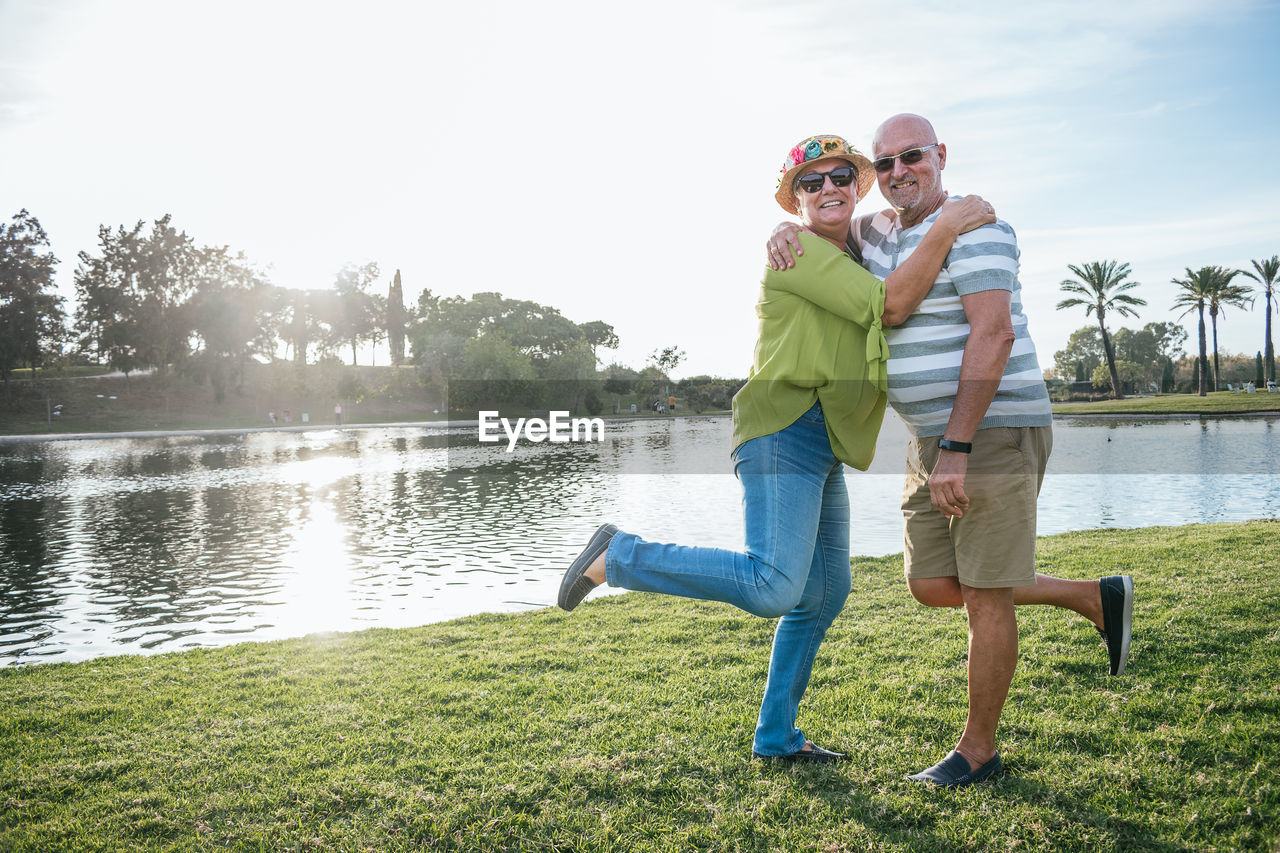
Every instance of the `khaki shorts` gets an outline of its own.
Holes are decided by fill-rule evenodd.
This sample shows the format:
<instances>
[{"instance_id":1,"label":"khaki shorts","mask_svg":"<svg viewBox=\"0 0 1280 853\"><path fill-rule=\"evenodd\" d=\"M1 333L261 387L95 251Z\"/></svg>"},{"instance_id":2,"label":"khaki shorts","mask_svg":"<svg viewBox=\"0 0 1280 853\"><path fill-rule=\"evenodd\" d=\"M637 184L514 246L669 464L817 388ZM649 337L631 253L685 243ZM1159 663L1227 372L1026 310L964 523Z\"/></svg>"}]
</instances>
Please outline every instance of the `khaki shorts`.
<instances>
[{"instance_id":1,"label":"khaki shorts","mask_svg":"<svg viewBox=\"0 0 1280 853\"><path fill-rule=\"evenodd\" d=\"M913 437L909 446L902 506L904 517L905 573L908 578L956 577L961 584L982 589L1035 585L1036 501L1052 446L1052 427L1000 427L979 430L975 435L963 487L971 504L961 518L947 519L931 503L928 479L939 455L938 437Z\"/></svg>"}]
</instances>

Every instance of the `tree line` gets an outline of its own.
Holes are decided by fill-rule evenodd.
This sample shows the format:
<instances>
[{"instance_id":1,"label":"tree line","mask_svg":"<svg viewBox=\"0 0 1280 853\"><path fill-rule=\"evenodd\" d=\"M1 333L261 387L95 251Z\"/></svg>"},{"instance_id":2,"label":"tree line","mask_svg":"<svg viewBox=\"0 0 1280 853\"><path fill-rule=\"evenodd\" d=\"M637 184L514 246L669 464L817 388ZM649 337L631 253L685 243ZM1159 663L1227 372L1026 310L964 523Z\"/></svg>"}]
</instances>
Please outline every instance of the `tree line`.
<instances>
[{"instance_id":1,"label":"tree line","mask_svg":"<svg viewBox=\"0 0 1280 853\"><path fill-rule=\"evenodd\" d=\"M377 263L348 264L336 273L332 287L308 289L276 286L242 254L224 246L204 246L175 227L170 216L128 227L100 227L95 250L79 252L74 276L75 306L69 313L54 287L55 258L46 232L25 208L0 227L0 368L7 396L12 371L71 360L107 366L128 376L135 371L177 372L211 384L219 403L229 389L242 389L249 360L290 361L301 367L317 358L334 358L348 350L355 366L361 345L388 343L392 365L415 364L428 393L434 390L456 410L498 401L541 409L556 406L602 408L609 393L658 393L658 385L684 356L675 346L656 351L641 371L614 364L602 369L599 351L619 346L614 327L602 320L575 324L553 307L488 292L442 298L425 289L414 306L405 306L401 274L396 270L385 294L372 291L381 274ZM729 405L709 377L698 400Z\"/></svg>"},{"instance_id":2,"label":"tree line","mask_svg":"<svg viewBox=\"0 0 1280 853\"><path fill-rule=\"evenodd\" d=\"M1133 317L1147 302L1130 292L1141 285L1130 279L1130 264L1111 260L1068 266L1075 278L1062 280L1060 289L1069 296L1058 303L1058 310L1081 307L1096 320L1096 328L1081 329L1072 335L1065 349L1055 354L1055 368L1062 379L1074 375L1077 382L1088 378L1096 387L1110 385L1112 397L1121 398L1125 387L1157 385L1162 391L1173 390L1173 363L1181 357L1186 332L1169 323L1149 323L1139 333L1122 328L1113 336L1107 331L1108 314ZM1195 311L1198 322L1198 356L1194 363L1194 390L1203 397L1210 390L1208 350L1205 317L1207 310L1212 331L1212 390L1220 390L1222 384L1217 331L1219 319L1225 317L1226 308L1252 308L1257 290L1265 299L1265 326L1263 348L1257 353L1259 379L1264 383L1275 382L1275 358L1271 325L1271 308L1280 274L1280 255L1252 262L1253 270L1236 270L1217 265L1185 270L1185 275L1171 280L1180 289L1171 307L1181 318ZM1256 288L1235 280L1242 275L1257 282Z\"/></svg>"},{"instance_id":3,"label":"tree line","mask_svg":"<svg viewBox=\"0 0 1280 853\"><path fill-rule=\"evenodd\" d=\"M312 358L334 357L349 348L354 366L361 345L387 343L394 366L414 362L424 382L461 409L500 399L534 407L602 408L606 397L638 394L664 400L672 391L667 377L682 356L676 347L655 350L641 371L615 364L600 368L599 350L619 345L613 327L602 320L576 324L551 307L490 292L442 298L425 289L414 307L405 306L400 272L396 270L385 295L371 290L382 274L377 263L348 264L337 272L332 286L309 289L276 286L242 254L224 246L200 245L165 216L150 223L100 228L95 250L78 252L74 281L76 307L69 314L52 281L58 261L37 218L24 209L0 226L0 373L7 398L11 373L20 367L41 368L59 359L80 359L124 372L176 370L211 384L219 401L229 388L243 388L247 361L287 359L302 367ZM1173 366L1182 358L1186 332L1173 323L1149 323L1140 330L1108 329L1108 316L1132 317L1147 302L1135 295L1129 264L1111 260L1067 266L1075 278L1062 280L1059 309L1083 307L1096 325L1075 332L1054 360L1059 377L1109 387L1116 398L1137 387L1173 390ZM1195 359L1193 387L1201 396L1223 384L1216 330L1227 309L1251 307L1256 289L1239 281L1241 276L1253 279L1266 304L1264 344L1258 355L1263 383L1276 380L1270 307L1280 275L1280 256L1253 261L1251 271L1209 265L1172 280L1180 291L1170 307L1197 316L1199 357ZM739 382L702 377L675 386L702 407L724 408Z\"/></svg>"},{"instance_id":4,"label":"tree line","mask_svg":"<svg viewBox=\"0 0 1280 853\"><path fill-rule=\"evenodd\" d=\"M378 264L349 265L337 272L333 288L302 289L274 286L244 255L225 246L201 245L174 226L168 214L149 224L99 228L96 250L79 252L74 277L76 306L70 315L54 289L53 272L59 261L50 250L48 236L35 217L24 208L8 224L0 223L0 371L7 386L13 369L44 367L62 357L92 362L129 374L144 369L163 372L173 369L209 377L217 393L243 381L245 361L255 356L274 357L283 343L286 356L305 364L310 349L329 354L350 345L354 364L358 345L391 337L393 356L402 359L406 323L398 272L386 297L368 291L379 275Z\"/></svg>"}]
</instances>

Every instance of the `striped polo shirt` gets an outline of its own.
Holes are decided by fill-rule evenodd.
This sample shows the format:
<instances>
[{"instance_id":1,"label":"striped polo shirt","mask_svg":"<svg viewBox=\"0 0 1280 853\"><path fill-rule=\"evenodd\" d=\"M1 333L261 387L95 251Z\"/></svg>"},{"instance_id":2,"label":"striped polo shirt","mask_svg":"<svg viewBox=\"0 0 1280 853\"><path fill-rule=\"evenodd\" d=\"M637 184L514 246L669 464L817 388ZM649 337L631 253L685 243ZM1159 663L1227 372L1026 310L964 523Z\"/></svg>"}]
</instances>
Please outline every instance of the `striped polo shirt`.
<instances>
[{"instance_id":1,"label":"striped polo shirt","mask_svg":"<svg viewBox=\"0 0 1280 853\"><path fill-rule=\"evenodd\" d=\"M888 400L914 436L941 436L945 432L959 384L961 361L970 330L960 297L994 288L1011 291L1011 318L1015 339L999 388L978 429L1051 425L1051 405L1022 307L1018 271L1019 252L1014 231L1007 223L999 220L959 236L930 291L915 312L899 326L885 329L891 357L888 362ZM913 253L936 220L938 211L911 228L903 229L893 210L855 219L852 232L867 270L884 279Z\"/></svg>"}]
</instances>

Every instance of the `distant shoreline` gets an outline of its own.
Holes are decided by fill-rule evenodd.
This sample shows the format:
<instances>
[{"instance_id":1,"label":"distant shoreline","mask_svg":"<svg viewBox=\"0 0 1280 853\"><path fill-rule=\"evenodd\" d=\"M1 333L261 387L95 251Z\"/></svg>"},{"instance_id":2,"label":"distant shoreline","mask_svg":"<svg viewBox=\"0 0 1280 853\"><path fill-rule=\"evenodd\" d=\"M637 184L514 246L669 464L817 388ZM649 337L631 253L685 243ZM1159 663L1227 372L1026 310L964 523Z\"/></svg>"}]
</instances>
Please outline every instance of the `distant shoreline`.
<instances>
[{"instance_id":1,"label":"distant shoreline","mask_svg":"<svg viewBox=\"0 0 1280 853\"><path fill-rule=\"evenodd\" d=\"M235 428L131 430L107 432L12 434L0 436L0 443L96 440L116 438L156 438L192 435L201 436L222 436L272 432L313 432L347 430L360 430L378 428L451 427L466 426L469 422L429 421L415 422L367 423L343 425L313 423L283 426L259 426Z\"/></svg>"},{"instance_id":2,"label":"distant shoreline","mask_svg":"<svg viewBox=\"0 0 1280 853\"><path fill-rule=\"evenodd\" d=\"M339 425L316 422L302 424L215 428L172 428L148 430L128 430L107 432L0 434L0 444L12 443L83 440L98 440L116 438L157 438L193 435L200 436L221 436L281 432L313 432L363 430L386 428L462 428L478 426L478 419L444 420L356 423ZM662 416L630 415L600 416L607 422L646 420L658 422L690 418L708 418L729 417L729 412L711 412L699 414L692 413Z\"/></svg>"},{"instance_id":3,"label":"distant shoreline","mask_svg":"<svg viewBox=\"0 0 1280 853\"><path fill-rule=\"evenodd\" d=\"M1090 420L1111 421L1162 420L1181 420L1191 418L1203 420L1230 419L1248 419L1280 417L1280 410L1261 410L1249 412L1193 412L1171 413L1167 412L1087 413L1053 412L1054 420Z\"/></svg>"},{"instance_id":4,"label":"distant shoreline","mask_svg":"<svg viewBox=\"0 0 1280 853\"><path fill-rule=\"evenodd\" d=\"M375 423L358 423L342 425L314 423L287 425L268 425L234 428L195 428L117 431L109 432L0 434L0 444L98 440L117 438L141 439L186 436L230 436L263 433L289 432L293 433L360 430L388 428L434 428L451 429L477 426L477 419L463 420L442 420ZM1053 420L1132 421L1176 420L1259 419L1280 417L1280 410L1261 410L1252 412L1185 412L1177 413L1159 412L1075 413L1054 411ZM714 418L729 417L728 411L698 414L680 414L663 417L631 415L601 416L608 422L634 421L638 420L655 421L694 418Z\"/></svg>"}]
</instances>

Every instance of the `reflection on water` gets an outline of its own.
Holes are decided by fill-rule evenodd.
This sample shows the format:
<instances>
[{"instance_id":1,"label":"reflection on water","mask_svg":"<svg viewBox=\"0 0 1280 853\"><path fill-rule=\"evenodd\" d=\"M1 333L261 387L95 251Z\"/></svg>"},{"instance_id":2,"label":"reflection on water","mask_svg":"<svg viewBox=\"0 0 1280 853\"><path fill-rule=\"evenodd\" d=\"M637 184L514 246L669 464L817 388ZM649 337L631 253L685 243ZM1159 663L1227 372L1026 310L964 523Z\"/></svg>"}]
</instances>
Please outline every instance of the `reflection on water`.
<instances>
[{"instance_id":1,"label":"reflection on water","mask_svg":"<svg viewBox=\"0 0 1280 853\"><path fill-rule=\"evenodd\" d=\"M303 433L261 433L211 439L184 437L0 445L0 656L11 663L83 659L105 654L169 650L378 626L415 625L483 611L510 611L553 605L562 569L601 519L653 538L733 548L742 544L740 495L728 457L730 426L726 419L690 418L610 424L605 443L589 445L480 446L472 429L397 428ZM1040 532L1280 516L1280 420L1255 419L1140 423L1060 422L1040 504ZM904 431L890 416L870 472L847 471L853 506L853 551L873 555L901 551L899 502Z\"/></svg>"}]
</instances>

